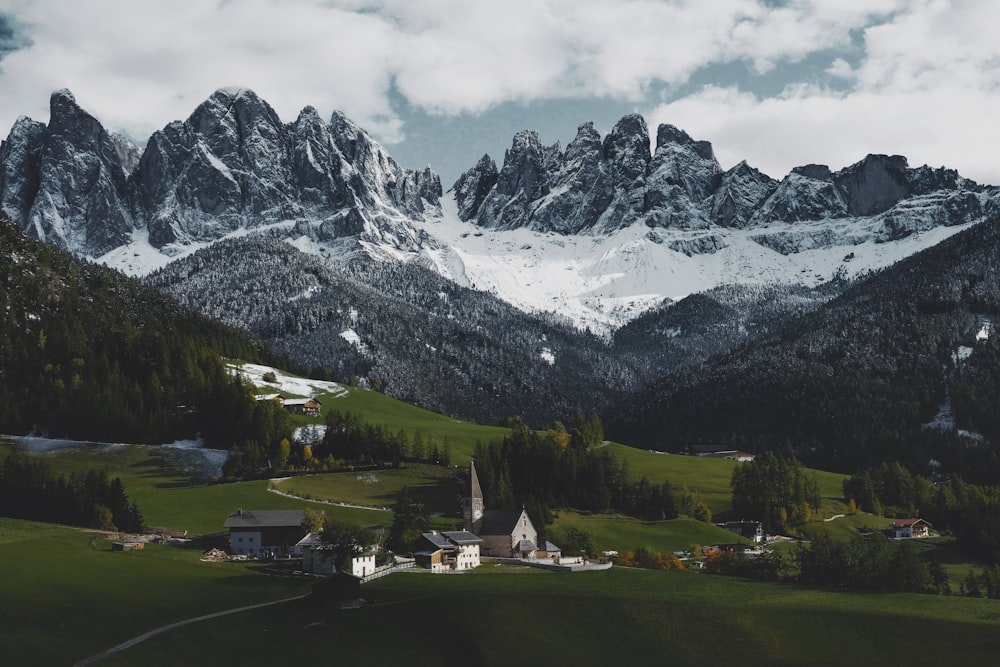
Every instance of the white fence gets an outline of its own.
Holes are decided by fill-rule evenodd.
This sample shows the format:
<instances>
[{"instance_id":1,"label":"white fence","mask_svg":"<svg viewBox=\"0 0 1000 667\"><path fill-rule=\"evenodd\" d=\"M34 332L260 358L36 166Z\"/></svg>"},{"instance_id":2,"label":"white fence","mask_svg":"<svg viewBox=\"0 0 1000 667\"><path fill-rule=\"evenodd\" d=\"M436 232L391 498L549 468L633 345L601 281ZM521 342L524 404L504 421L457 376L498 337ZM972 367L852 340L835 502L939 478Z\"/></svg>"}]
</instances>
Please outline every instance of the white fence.
<instances>
[{"instance_id":1,"label":"white fence","mask_svg":"<svg viewBox=\"0 0 1000 667\"><path fill-rule=\"evenodd\" d=\"M399 570L406 569L414 567L415 563L413 561L397 564L389 564L378 567L369 574L362 578L362 582L366 582L389 575L394 571Z\"/></svg>"}]
</instances>

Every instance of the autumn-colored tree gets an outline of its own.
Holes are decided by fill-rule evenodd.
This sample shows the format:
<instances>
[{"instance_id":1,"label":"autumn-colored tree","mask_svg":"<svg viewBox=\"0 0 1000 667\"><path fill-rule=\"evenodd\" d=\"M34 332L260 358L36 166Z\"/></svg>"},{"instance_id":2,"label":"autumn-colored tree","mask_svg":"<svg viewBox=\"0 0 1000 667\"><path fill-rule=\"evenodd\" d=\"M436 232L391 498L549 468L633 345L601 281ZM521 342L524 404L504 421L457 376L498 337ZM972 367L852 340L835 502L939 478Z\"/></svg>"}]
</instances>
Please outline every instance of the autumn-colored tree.
<instances>
[{"instance_id":1,"label":"autumn-colored tree","mask_svg":"<svg viewBox=\"0 0 1000 667\"><path fill-rule=\"evenodd\" d=\"M318 533L322 531L327 520L325 512L312 510L307 507L304 511L304 516L301 526L311 532Z\"/></svg>"},{"instance_id":2,"label":"autumn-colored tree","mask_svg":"<svg viewBox=\"0 0 1000 667\"><path fill-rule=\"evenodd\" d=\"M570 437L568 432L563 424L559 421L555 421L549 430L546 434L546 438L563 449L568 446Z\"/></svg>"},{"instance_id":3,"label":"autumn-colored tree","mask_svg":"<svg viewBox=\"0 0 1000 667\"><path fill-rule=\"evenodd\" d=\"M613 557L614 564L621 567L637 567L634 552L630 550L620 551L617 556Z\"/></svg>"},{"instance_id":4,"label":"autumn-colored tree","mask_svg":"<svg viewBox=\"0 0 1000 667\"><path fill-rule=\"evenodd\" d=\"M656 552L653 558L653 569L668 571L679 571L685 569L679 558L674 553L668 553Z\"/></svg>"},{"instance_id":5,"label":"autumn-colored tree","mask_svg":"<svg viewBox=\"0 0 1000 667\"><path fill-rule=\"evenodd\" d=\"M287 438L283 438L279 444L277 458L277 467L282 470L287 464L290 456L291 448L291 444Z\"/></svg>"}]
</instances>

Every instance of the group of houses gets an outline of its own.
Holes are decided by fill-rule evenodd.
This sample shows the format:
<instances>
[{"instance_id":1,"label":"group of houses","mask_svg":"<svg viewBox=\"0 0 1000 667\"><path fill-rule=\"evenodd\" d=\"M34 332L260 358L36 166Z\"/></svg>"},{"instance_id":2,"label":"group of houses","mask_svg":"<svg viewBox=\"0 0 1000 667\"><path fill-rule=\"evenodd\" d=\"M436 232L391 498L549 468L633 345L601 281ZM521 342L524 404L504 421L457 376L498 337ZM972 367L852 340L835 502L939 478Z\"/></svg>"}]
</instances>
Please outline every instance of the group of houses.
<instances>
[{"instance_id":1,"label":"group of houses","mask_svg":"<svg viewBox=\"0 0 1000 667\"><path fill-rule=\"evenodd\" d=\"M462 500L463 530L423 533L409 561L434 572L464 571L478 567L482 557L563 564L576 564L576 560L563 558L560 548L548 541L539 544L538 533L525 509L519 511L487 510L474 462L470 466L468 495ZM304 510L248 510L238 509L226 519L224 525L229 534L230 550L233 556L264 559L277 558L302 558L302 571L318 574L333 575L336 569L330 554L332 546L324 542L319 533L310 531L306 526ZM376 556L381 549L384 533L383 526L370 526L373 536L371 550L353 557L350 573L364 579L376 572Z\"/></svg>"},{"instance_id":2,"label":"group of houses","mask_svg":"<svg viewBox=\"0 0 1000 667\"><path fill-rule=\"evenodd\" d=\"M225 520L224 527L228 530L231 554L238 557L269 559L302 558L302 571L318 574L334 574L336 570L330 553L332 548L320 538L320 533L308 529L304 510L250 510L238 509ZM372 548L354 557L351 564L351 573L358 577L364 578L376 570L375 558L384 537L384 527L380 525L367 526L372 533ZM325 515L321 515L320 521L325 521Z\"/></svg>"}]
</instances>

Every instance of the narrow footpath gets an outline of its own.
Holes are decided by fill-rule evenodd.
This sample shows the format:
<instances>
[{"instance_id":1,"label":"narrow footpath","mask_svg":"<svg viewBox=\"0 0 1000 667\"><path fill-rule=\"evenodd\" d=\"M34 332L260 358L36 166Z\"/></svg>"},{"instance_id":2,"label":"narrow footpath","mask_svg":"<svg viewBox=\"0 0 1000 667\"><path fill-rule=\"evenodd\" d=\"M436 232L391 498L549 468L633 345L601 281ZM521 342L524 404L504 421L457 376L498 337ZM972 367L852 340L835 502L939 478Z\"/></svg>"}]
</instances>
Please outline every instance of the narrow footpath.
<instances>
[{"instance_id":1,"label":"narrow footpath","mask_svg":"<svg viewBox=\"0 0 1000 667\"><path fill-rule=\"evenodd\" d=\"M81 667L95 663L117 653L121 652L150 638L170 631L180 627L228 615L303 599L309 594L298 596L217 612L177 622L152 630L126 641L100 653L77 662L74 667Z\"/></svg>"}]
</instances>

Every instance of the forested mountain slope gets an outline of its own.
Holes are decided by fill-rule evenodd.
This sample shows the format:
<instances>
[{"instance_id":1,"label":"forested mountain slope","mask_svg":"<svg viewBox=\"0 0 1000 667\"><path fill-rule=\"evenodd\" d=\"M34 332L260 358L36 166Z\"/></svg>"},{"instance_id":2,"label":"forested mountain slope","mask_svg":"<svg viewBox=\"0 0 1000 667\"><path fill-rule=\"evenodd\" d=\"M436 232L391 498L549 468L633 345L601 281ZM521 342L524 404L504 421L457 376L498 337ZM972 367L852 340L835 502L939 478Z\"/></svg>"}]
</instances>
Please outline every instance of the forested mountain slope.
<instances>
[{"instance_id":1,"label":"forested mountain slope","mask_svg":"<svg viewBox=\"0 0 1000 667\"><path fill-rule=\"evenodd\" d=\"M695 443L716 444L753 450L792 450L810 464L849 471L889 459L903 460L917 470L929 471L932 458L974 477L993 474L997 458L989 444L1000 440L1000 391L1000 339L992 333L994 319L1000 312L1000 220L994 212L988 221L854 285L841 296L812 313L789 321L768 337L737 348L644 389L624 404L621 416L611 426L617 436L669 451Z\"/></svg>"},{"instance_id":2,"label":"forested mountain slope","mask_svg":"<svg viewBox=\"0 0 1000 667\"><path fill-rule=\"evenodd\" d=\"M278 361L257 339L217 323L182 306L163 293L112 270L75 259L67 253L24 235L11 220L0 214L0 376L0 432L18 434L32 432L58 437L118 441L159 443L202 433L210 443L229 447L228 436L240 432L242 414L248 414L246 390L225 371L223 357Z\"/></svg>"},{"instance_id":3,"label":"forested mountain slope","mask_svg":"<svg viewBox=\"0 0 1000 667\"><path fill-rule=\"evenodd\" d=\"M254 238L223 241L178 261L146 278L148 283L175 296L181 302L223 322L247 328L307 367L330 367L339 381L355 375L396 398L430 409L490 423L515 414L540 427L572 416L576 410L603 411L612 396L639 383L635 370L612 355L604 341L549 318L527 314L488 293L464 288L422 267L413 264L361 261L335 264L303 252L280 240Z\"/></svg>"}]
</instances>

